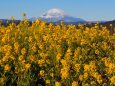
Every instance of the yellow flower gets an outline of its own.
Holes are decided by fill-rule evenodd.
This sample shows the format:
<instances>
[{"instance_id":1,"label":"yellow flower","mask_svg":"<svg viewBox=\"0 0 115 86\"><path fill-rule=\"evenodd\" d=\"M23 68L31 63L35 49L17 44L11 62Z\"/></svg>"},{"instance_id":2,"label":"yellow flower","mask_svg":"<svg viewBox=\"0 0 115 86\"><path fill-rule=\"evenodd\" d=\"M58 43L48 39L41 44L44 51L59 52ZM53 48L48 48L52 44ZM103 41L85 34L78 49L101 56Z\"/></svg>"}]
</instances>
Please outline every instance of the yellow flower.
<instances>
[{"instance_id":1,"label":"yellow flower","mask_svg":"<svg viewBox=\"0 0 115 86\"><path fill-rule=\"evenodd\" d=\"M36 52L37 50L35 45L31 48L33 52Z\"/></svg>"},{"instance_id":2,"label":"yellow flower","mask_svg":"<svg viewBox=\"0 0 115 86\"><path fill-rule=\"evenodd\" d=\"M46 84L50 84L50 80L46 80Z\"/></svg>"},{"instance_id":3,"label":"yellow flower","mask_svg":"<svg viewBox=\"0 0 115 86\"><path fill-rule=\"evenodd\" d=\"M80 44L82 45L86 44L86 40L85 39L81 39L81 43Z\"/></svg>"},{"instance_id":4,"label":"yellow flower","mask_svg":"<svg viewBox=\"0 0 115 86\"><path fill-rule=\"evenodd\" d=\"M18 53L19 47L19 46L18 42L15 42L14 45L14 49L16 53Z\"/></svg>"},{"instance_id":5,"label":"yellow flower","mask_svg":"<svg viewBox=\"0 0 115 86\"><path fill-rule=\"evenodd\" d=\"M75 64L75 69L78 73L81 67L80 64Z\"/></svg>"},{"instance_id":6,"label":"yellow flower","mask_svg":"<svg viewBox=\"0 0 115 86\"><path fill-rule=\"evenodd\" d=\"M115 85L115 76L114 76L110 78L111 84Z\"/></svg>"},{"instance_id":7,"label":"yellow flower","mask_svg":"<svg viewBox=\"0 0 115 86\"><path fill-rule=\"evenodd\" d=\"M11 60L15 60L15 58L12 54L10 57Z\"/></svg>"},{"instance_id":8,"label":"yellow flower","mask_svg":"<svg viewBox=\"0 0 115 86\"><path fill-rule=\"evenodd\" d=\"M92 72L96 71L97 67L96 69L95 61L91 61L89 64L90 70L90 72Z\"/></svg>"},{"instance_id":9,"label":"yellow flower","mask_svg":"<svg viewBox=\"0 0 115 86\"><path fill-rule=\"evenodd\" d=\"M31 42L32 42L33 39L32 36L29 36L29 37L28 41Z\"/></svg>"},{"instance_id":10,"label":"yellow flower","mask_svg":"<svg viewBox=\"0 0 115 86\"><path fill-rule=\"evenodd\" d=\"M39 75L43 77L44 76L44 72L46 71L42 70L41 70L39 74L41 74Z\"/></svg>"},{"instance_id":11,"label":"yellow flower","mask_svg":"<svg viewBox=\"0 0 115 86\"><path fill-rule=\"evenodd\" d=\"M92 73L92 76L95 78L97 78L98 75L100 75L96 72Z\"/></svg>"},{"instance_id":12,"label":"yellow flower","mask_svg":"<svg viewBox=\"0 0 115 86\"><path fill-rule=\"evenodd\" d=\"M38 65L40 66L44 66L45 64L45 60L41 59L42 60L38 60Z\"/></svg>"},{"instance_id":13,"label":"yellow flower","mask_svg":"<svg viewBox=\"0 0 115 86\"><path fill-rule=\"evenodd\" d=\"M4 61L8 61L9 57L7 56L5 56L1 59Z\"/></svg>"},{"instance_id":14,"label":"yellow flower","mask_svg":"<svg viewBox=\"0 0 115 86\"><path fill-rule=\"evenodd\" d=\"M96 85L96 82L95 81L91 81L91 85Z\"/></svg>"},{"instance_id":15,"label":"yellow flower","mask_svg":"<svg viewBox=\"0 0 115 86\"><path fill-rule=\"evenodd\" d=\"M96 72L95 72L92 74L93 76L101 86L102 83L102 79L101 75L100 75Z\"/></svg>"},{"instance_id":16,"label":"yellow flower","mask_svg":"<svg viewBox=\"0 0 115 86\"><path fill-rule=\"evenodd\" d=\"M84 75L84 79L87 79L88 77L88 73L86 73L88 72L84 73L83 77Z\"/></svg>"},{"instance_id":17,"label":"yellow flower","mask_svg":"<svg viewBox=\"0 0 115 86\"><path fill-rule=\"evenodd\" d=\"M79 78L80 81L84 80L83 79L83 75L80 75Z\"/></svg>"},{"instance_id":18,"label":"yellow flower","mask_svg":"<svg viewBox=\"0 0 115 86\"><path fill-rule=\"evenodd\" d=\"M2 82L3 84L6 80L6 77L2 77L1 79L0 77L0 86Z\"/></svg>"},{"instance_id":19,"label":"yellow flower","mask_svg":"<svg viewBox=\"0 0 115 86\"><path fill-rule=\"evenodd\" d=\"M99 80L96 81L101 85L102 84L102 80L101 79Z\"/></svg>"},{"instance_id":20,"label":"yellow flower","mask_svg":"<svg viewBox=\"0 0 115 86\"><path fill-rule=\"evenodd\" d=\"M61 62L63 66L67 66L67 64L66 60L62 59Z\"/></svg>"},{"instance_id":21,"label":"yellow flower","mask_svg":"<svg viewBox=\"0 0 115 86\"><path fill-rule=\"evenodd\" d=\"M3 44L4 42L5 44L6 39L4 36L2 39Z\"/></svg>"},{"instance_id":22,"label":"yellow flower","mask_svg":"<svg viewBox=\"0 0 115 86\"><path fill-rule=\"evenodd\" d=\"M73 81L72 84L72 86L79 86L78 83L79 82Z\"/></svg>"},{"instance_id":23,"label":"yellow flower","mask_svg":"<svg viewBox=\"0 0 115 86\"><path fill-rule=\"evenodd\" d=\"M95 50L95 54L99 55L99 50L97 50L99 49Z\"/></svg>"},{"instance_id":24,"label":"yellow flower","mask_svg":"<svg viewBox=\"0 0 115 86\"><path fill-rule=\"evenodd\" d=\"M44 45L42 44L38 47L42 50L44 49Z\"/></svg>"},{"instance_id":25,"label":"yellow flower","mask_svg":"<svg viewBox=\"0 0 115 86\"><path fill-rule=\"evenodd\" d=\"M82 86L91 86L87 83L82 83Z\"/></svg>"},{"instance_id":26,"label":"yellow flower","mask_svg":"<svg viewBox=\"0 0 115 86\"><path fill-rule=\"evenodd\" d=\"M37 23L35 24L39 24L40 22L40 20L38 18L35 22Z\"/></svg>"},{"instance_id":27,"label":"yellow flower","mask_svg":"<svg viewBox=\"0 0 115 86\"><path fill-rule=\"evenodd\" d=\"M56 58L58 62L61 58L61 54L59 52L56 57Z\"/></svg>"},{"instance_id":28,"label":"yellow flower","mask_svg":"<svg viewBox=\"0 0 115 86\"><path fill-rule=\"evenodd\" d=\"M86 64L84 67L84 72L89 71L90 71L90 66Z\"/></svg>"},{"instance_id":29,"label":"yellow flower","mask_svg":"<svg viewBox=\"0 0 115 86\"><path fill-rule=\"evenodd\" d=\"M25 63L25 67L28 71L29 68L30 70L31 64L27 63L26 65Z\"/></svg>"},{"instance_id":30,"label":"yellow flower","mask_svg":"<svg viewBox=\"0 0 115 86\"><path fill-rule=\"evenodd\" d=\"M67 79L69 74L68 72L68 68L66 67L65 67L61 69L61 75L62 79Z\"/></svg>"},{"instance_id":31,"label":"yellow flower","mask_svg":"<svg viewBox=\"0 0 115 86\"><path fill-rule=\"evenodd\" d=\"M19 61L24 61L24 56L22 55L19 56Z\"/></svg>"},{"instance_id":32,"label":"yellow flower","mask_svg":"<svg viewBox=\"0 0 115 86\"><path fill-rule=\"evenodd\" d=\"M4 70L6 71L10 71L11 69L11 67L8 63L6 66L5 64Z\"/></svg>"},{"instance_id":33,"label":"yellow flower","mask_svg":"<svg viewBox=\"0 0 115 86\"><path fill-rule=\"evenodd\" d=\"M54 77L54 73L50 73L50 76L53 77Z\"/></svg>"},{"instance_id":34,"label":"yellow flower","mask_svg":"<svg viewBox=\"0 0 115 86\"><path fill-rule=\"evenodd\" d=\"M32 55L30 55L29 58L31 61L35 61L35 57Z\"/></svg>"},{"instance_id":35,"label":"yellow flower","mask_svg":"<svg viewBox=\"0 0 115 86\"><path fill-rule=\"evenodd\" d=\"M24 48L22 48L21 53L23 55L27 54L26 53L26 49Z\"/></svg>"},{"instance_id":36,"label":"yellow flower","mask_svg":"<svg viewBox=\"0 0 115 86\"><path fill-rule=\"evenodd\" d=\"M69 48L68 47L67 53L71 53L71 49Z\"/></svg>"},{"instance_id":37,"label":"yellow flower","mask_svg":"<svg viewBox=\"0 0 115 86\"><path fill-rule=\"evenodd\" d=\"M108 66L110 69L114 69L115 68L115 64L111 63L110 62Z\"/></svg>"},{"instance_id":38,"label":"yellow flower","mask_svg":"<svg viewBox=\"0 0 115 86\"><path fill-rule=\"evenodd\" d=\"M61 83L59 82L55 82L55 86L61 86Z\"/></svg>"},{"instance_id":39,"label":"yellow flower","mask_svg":"<svg viewBox=\"0 0 115 86\"><path fill-rule=\"evenodd\" d=\"M8 45L7 50L10 51L12 50L12 46L10 45Z\"/></svg>"},{"instance_id":40,"label":"yellow flower","mask_svg":"<svg viewBox=\"0 0 115 86\"><path fill-rule=\"evenodd\" d=\"M44 41L48 42L46 41L48 41L48 36L43 36Z\"/></svg>"}]
</instances>

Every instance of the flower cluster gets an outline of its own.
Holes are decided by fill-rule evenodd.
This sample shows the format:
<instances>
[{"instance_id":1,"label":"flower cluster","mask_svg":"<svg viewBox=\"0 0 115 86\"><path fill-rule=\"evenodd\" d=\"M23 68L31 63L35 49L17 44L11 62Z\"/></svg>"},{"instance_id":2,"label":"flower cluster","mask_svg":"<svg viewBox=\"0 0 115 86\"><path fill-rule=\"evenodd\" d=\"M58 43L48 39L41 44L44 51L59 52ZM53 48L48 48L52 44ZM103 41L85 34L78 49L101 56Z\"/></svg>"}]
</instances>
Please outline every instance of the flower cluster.
<instances>
[{"instance_id":1,"label":"flower cluster","mask_svg":"<svg viewBox=\"0 0 115 86\"><path fill-rule=\"evenodd\" d=\"M98 23L91 27L90 28L82 24L79 24L77 28L75 25L66 25L63 23L56 25L52 24L54 23L47 24L43 21L38 20L34 21L29 26L29 22L25 19L22 21L17 25L13 22L6 27L7 26L0 25L0 86L10 86L8 85L15 86L36 86L40 85L45 86L43 85L50 86L91 86L99 86L103 85L104 86L111 86L115 85L115 34L110 34L109 30L104 26L100 27Z\"/></svg>"}]
</instances>

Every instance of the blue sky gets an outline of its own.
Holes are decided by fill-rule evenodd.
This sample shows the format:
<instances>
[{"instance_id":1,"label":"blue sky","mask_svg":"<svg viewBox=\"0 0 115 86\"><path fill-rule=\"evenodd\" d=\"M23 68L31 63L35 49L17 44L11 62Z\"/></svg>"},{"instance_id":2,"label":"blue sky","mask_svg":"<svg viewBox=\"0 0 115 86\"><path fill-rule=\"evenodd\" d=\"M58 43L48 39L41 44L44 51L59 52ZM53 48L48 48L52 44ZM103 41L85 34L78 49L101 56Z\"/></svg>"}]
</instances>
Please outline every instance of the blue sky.
<instances>
[{"instance_id":1,"label":"blue sky","mask_svg":"<svg viewBox=\"0 0 115 86\"><path fill-rule=\"evenodd\" d=\"M1 0L0 3L0 19L9 18L11 17L9 16L14 16L16 20L17 19L22 19L23 17L22 18L22 14L24 11L27 15L27 18L36 17L40 16L41 15L48 10L54 8L58 8L63 10L68 14L72 16L81 18L89 21L104 20L115 20L115 0Z\"/></svg>"}]
</instances>

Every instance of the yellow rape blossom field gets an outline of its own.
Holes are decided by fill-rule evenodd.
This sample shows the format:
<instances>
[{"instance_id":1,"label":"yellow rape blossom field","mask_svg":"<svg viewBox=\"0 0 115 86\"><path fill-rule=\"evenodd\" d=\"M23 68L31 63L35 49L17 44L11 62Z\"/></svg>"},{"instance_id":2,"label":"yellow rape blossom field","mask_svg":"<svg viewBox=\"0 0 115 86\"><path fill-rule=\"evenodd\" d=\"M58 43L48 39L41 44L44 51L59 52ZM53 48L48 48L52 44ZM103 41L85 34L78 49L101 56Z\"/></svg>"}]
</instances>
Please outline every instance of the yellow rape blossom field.
<instances>
[{"instance_id":1,"label":"yellow rape blossom field","mask_svg":"<svg viewBox=\"0 0 115 86\"><path fill-rule=\"evenodd\" d=\"M104 26L99 27L98 23L91 27L90 28L82 24L79 24L77 28L75 25L66 25L62 22L61 24L55 25L53 23L47 24L43 21L37 20L32 22L32 25L29 25L29 22L25 19L22 21L17 25L13 22L7 26L0 25L0 86L115 86L115 33L111 34L109 30Z\"/></svg>"}]
</instances>

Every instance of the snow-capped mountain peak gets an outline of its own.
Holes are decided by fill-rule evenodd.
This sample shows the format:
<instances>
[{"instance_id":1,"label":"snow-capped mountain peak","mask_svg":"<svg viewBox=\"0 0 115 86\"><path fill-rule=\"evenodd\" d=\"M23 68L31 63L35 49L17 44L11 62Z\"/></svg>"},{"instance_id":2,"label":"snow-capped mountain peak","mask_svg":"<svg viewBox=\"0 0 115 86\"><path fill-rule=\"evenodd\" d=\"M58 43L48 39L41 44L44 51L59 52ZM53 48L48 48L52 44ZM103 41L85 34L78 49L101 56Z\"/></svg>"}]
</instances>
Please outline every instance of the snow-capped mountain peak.
<instances>
[{"instance_id":1,"label":"snow-capped mountain peak","mask_svg":"<svg viewBox=\"0 0 115 86\"><path fill-rule=\"evenodd\" d=\"M55 9L51 9L49 10L41 16L40 16L37 18L34 17L29 19L29 21L33 21L37 19L40 19L44 21L51 22L58 22L62 20L64 20L66 22L86 22L84 20L80 18L76 18L71 16L67 14L62 10L57 8L53 8Z\"/></svg>"},{"instance_id":2,"label":"snow-capped mountain peak","mask_svg":"<svg viewBox=\"0 0 115 86\"><path fill-rule=\"evenodd\" d=\"M45 13L41 16L39 17L44 18L63 18L65 14L63 10L55 8L53 9L51 9Z\"/></svg>"}]
</instances>

